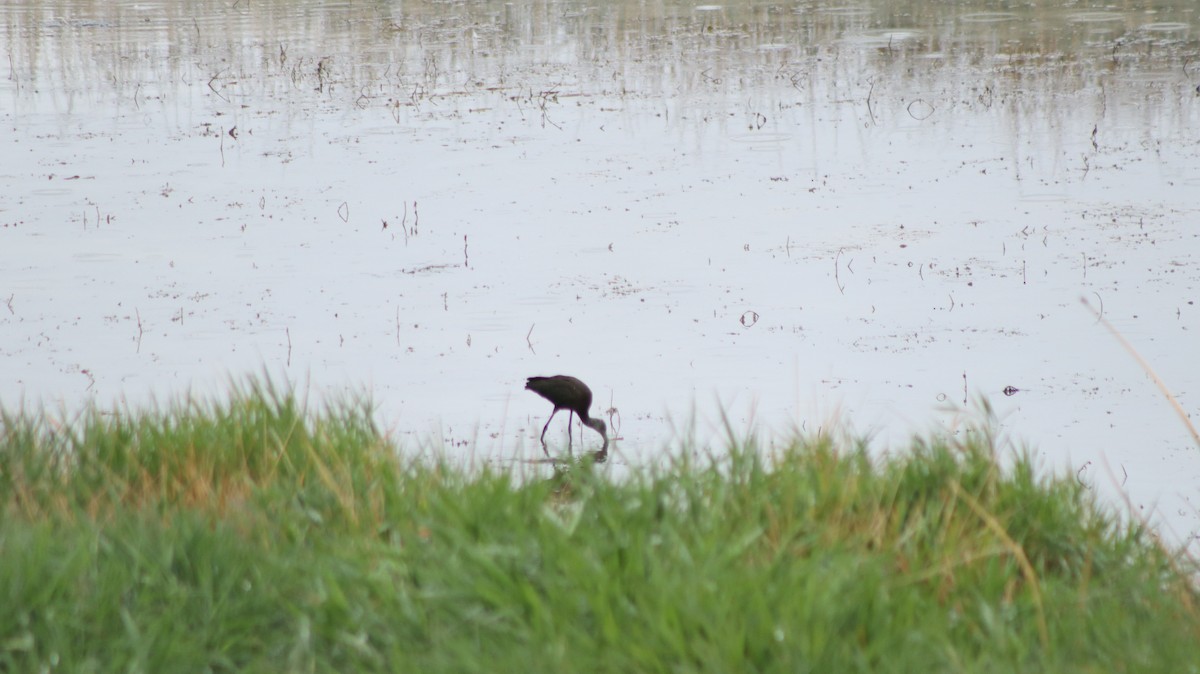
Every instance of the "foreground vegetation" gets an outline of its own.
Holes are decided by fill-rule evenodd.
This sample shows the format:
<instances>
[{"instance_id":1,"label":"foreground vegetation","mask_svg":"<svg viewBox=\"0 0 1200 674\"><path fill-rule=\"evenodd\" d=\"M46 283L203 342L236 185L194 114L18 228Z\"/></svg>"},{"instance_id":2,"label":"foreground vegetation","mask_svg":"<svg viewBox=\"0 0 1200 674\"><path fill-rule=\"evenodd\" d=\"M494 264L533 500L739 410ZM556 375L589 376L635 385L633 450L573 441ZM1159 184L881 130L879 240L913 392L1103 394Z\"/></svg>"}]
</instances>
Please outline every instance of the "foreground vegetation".
<instances>
[{"instance_id":1,"label":"foreground vegetation","mask_svg":"<svg viewBox=\"0 0 1200 674\"><path fill-rule=\"evenodd\" d=\"M353 405L309 415L290 393L252 385L225 403L186 403L164 411L106 414L91 411L64 427L43 414L4 414L0 442L0 671L198 671L705 672L709 671L1200 672L1200 618L1192 562L1162 548L1149 531L1105 512L1073 478L1039 478L1027 457L998 457L986 432L963 444L936 437L886 458L824 440L797 439L790 448L769 453L735 442L702 461L683 459L615 481L586 461L546 479L520 472L408 459L374 428L367 409Z\"/></svg>"}]
</instances>

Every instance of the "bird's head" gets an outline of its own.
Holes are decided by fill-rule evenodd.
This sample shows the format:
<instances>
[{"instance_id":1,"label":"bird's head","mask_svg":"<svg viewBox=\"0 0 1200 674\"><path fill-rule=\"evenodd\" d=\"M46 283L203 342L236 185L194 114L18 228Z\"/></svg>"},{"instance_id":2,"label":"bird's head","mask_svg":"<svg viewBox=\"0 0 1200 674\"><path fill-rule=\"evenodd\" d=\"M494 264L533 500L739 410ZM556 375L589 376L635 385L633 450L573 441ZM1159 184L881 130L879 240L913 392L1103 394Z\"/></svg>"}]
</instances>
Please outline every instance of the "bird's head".
<instances>
[{"instance_id":1,"label":"bird's head","mask_svg":"<svg viewBox=\"0 0 1200 674\"><path fill-rule=\"evenodd\" d=\"M603 420L596 418L589 418L587 424L602 435L605 439L605 442L607 446L607 428L605 423Z\"/></svg>"}]
</instances>

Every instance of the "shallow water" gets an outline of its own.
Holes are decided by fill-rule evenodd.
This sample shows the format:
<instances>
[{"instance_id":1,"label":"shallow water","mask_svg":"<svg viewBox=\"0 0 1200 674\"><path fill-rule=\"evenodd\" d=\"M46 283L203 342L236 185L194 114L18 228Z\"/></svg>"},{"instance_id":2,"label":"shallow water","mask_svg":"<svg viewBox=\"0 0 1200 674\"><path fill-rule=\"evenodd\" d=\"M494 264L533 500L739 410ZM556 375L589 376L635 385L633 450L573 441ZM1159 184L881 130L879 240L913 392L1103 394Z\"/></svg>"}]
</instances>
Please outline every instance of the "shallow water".
<instances>
[{"instance_id":1,"label":"shallow water","mask_svg":"<svg viewBox=\"0 0 1200 674\"><path fill-rule=\"evenodd\" d=\"M250 372L291 378L319 400L365 390L377 401L381 422L409 446L448 445L499 460L535 458L548 404L521 389L526 375L571 373L589 382L618 439L614 468L652 458L675 438L721 434L720 408L738 433L758 427L767 441L795 426L811 431L849 423L887 447L928 429L958 429L982 395L994 406L1002 433L1165 524L1179 541L1196 536L1200 449L1153 382L1079 300L1096 306L1158 372L1189 415L1200 409L1200 268L1200 19L1191 0L1134 8L1092 1L1049 10L1015 2L740 2L735 4L534 2L341 3L265 0L213 3L16 0L0 7L0 41L8 70L0 80L0 355L3 405L143 404L187 393L214 394Z\"/></svg>"}]
</instances>

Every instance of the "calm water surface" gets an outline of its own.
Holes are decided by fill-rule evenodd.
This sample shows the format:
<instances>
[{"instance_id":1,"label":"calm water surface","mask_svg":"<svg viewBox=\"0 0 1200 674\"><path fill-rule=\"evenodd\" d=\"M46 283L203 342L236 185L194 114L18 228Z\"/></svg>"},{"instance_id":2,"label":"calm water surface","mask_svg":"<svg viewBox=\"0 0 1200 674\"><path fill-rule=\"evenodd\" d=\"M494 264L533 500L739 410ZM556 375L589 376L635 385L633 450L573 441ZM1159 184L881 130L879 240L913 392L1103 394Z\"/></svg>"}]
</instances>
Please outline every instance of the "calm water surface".
<instances>
[{"instance_id":1,"label":"calm water surface","mask_svg":"<svg viewBox=\"0 0 1200 674\"><path fill-rule=\"evenodd\" d=\"M1015 2L582 3L241 1L208 3L14 0L0 8L0 403L74 410L84 403L143 405L187 394L212 395L244 376L265 371L296 382L316 400L369 391L382 423L411 449L446 445L503 462L533 457L549 405L521 388L528 374L571 373L592 384L599 409L619 435L613 470L654 458L680 436L710 442L725 409L737 433L757 429L767 443L795 427L813 431L848 425L885 449L920 431L961 428L982 396L992 402L1003 435L1161 522L1181 541L1199 529L1200 449L1148 376L1080 303L1084 297L1129 339L1193 416L1200 406L1200 13L1195 2L1078 2L1054 9Z\"/></svg>"}]
</instances>

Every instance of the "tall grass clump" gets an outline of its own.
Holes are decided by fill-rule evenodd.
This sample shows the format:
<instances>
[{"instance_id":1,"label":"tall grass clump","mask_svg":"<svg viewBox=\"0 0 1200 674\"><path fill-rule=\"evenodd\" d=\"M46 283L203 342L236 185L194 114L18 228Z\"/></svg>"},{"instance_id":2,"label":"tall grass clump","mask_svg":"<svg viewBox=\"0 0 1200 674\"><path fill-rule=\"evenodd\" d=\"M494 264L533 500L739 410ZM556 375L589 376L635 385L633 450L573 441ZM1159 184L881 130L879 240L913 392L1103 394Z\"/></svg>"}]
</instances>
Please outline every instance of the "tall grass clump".
<instances>
[{"instance_id":1,"label":"tall grass clump","mask_svg":"<svg viewBox=\"0 0 1200 674\"><path fill-rule=\"evenodd\" d=\"M84 410L75 420L56 420L43 413L2 413L4 451L0 458L0 487L9 498L5 506L11 513L32 516L83 514L100 519L117 508L150 509L194 508L219 513L266 486L286 484L302 492L312 480L332 479L328 471L335 466L343 470L368 469L383 452L363 452L368 448L378 449L384 444L372 424L367 407L350 405L308 420L293 392L278 392L272 384L255 381L234 390L228 403L189 400L156 412ZM348 483L332 490L353 508Z\"/></svg>"},{"instance_id":2,"label":"tall grass clump","mask_svg":"<svg viewBox=\"0 0 1200 674\"><path fill-rule=\"evenodd\" d=\"M695 447L672 453L677 459L615 481L588 460L541 474L533 467L509 469L409 457L376 430L367 404L354 402L312 413L289 392L255 382L221 403L188 401L159 411L84 412L68 423L38 413L2 413L0 449L0 671L694 671L896 671L1199 672L1200 621L1192 560L1166 548L1136 518L1117 516L1070 476L1041 475L1029 454L1001 452L987 433L918 439L905 449L884 454L861 443L801 437L774 451L737 439L696 459Z\"/></svg>"}]
</instances>

